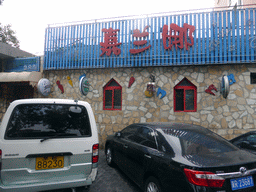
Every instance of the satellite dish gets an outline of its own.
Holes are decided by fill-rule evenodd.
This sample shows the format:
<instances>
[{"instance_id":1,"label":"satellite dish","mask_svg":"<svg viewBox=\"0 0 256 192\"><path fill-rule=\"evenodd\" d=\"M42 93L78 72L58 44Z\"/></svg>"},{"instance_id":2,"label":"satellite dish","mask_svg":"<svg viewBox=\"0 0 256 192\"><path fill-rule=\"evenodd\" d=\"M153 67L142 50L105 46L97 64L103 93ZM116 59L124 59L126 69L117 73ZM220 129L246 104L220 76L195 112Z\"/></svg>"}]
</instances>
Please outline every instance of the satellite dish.
<instances>
[{"instance_id":1,"label":"satellite dish","mask_svg":"<svg viewBox=\"0 0 256 192\"><path fill-rule=\"evenodd\" d=\"M221 90L220 91L224 99L225 98L226 99L229 93L230 89L228 77L225 75L222 77L221 88Z\"/></svg>"}]
</instances>

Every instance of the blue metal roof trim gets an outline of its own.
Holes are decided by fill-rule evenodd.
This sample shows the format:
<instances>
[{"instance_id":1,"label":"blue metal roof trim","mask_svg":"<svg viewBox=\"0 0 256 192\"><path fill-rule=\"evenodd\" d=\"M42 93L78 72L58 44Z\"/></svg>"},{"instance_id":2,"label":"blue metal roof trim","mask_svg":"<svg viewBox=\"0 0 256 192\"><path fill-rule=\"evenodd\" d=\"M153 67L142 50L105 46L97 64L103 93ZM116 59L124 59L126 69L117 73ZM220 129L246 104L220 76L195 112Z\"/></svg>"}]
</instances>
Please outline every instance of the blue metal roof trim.
<instances>
[{"instance_id":1,"label":"blue metal roof trim","mask_svg":"<svg viewBox=\"0 0 256 192\"><path fill-rule=\"evenodd\" d=\"M73 69L96 68L138 67L157 66L195 65L226 64L256 63L256 8L252 9L244 9L213 12L206 12L164 16L112 21L108 22L99 22L84 24L54 27L50 27L46 29L45 40L45 49L44 70ZM168 35L170 35L170 24L176 24L179 28L184 28L184 22L195 27L193 34L194 44L186 50L184 41L183 44L184 48L177 48L173 44L171 50L164 49L163 38L163 26L168 24ZM104 55L100 56L103 52L101 44L105 42L105 33L101 30L104 28L118 30L115 37L116 43L122 43L115 47L121 50L119 55L112 52L110 56ZM134 29L138 29L140 33L148 32L148 36L144 36L140 39L133 37ZM150 45L151 47L140 53L136 54L129 53L131 49L137 49L144 48ZM147 40L146 44L142 46L137 46L132 43L138 40ZM186 42L191 44L191 39ZM176 46L183 46L180 44L176 44ZM149 26L146 30L145 26Z\"/></svg>"}]
</instances>

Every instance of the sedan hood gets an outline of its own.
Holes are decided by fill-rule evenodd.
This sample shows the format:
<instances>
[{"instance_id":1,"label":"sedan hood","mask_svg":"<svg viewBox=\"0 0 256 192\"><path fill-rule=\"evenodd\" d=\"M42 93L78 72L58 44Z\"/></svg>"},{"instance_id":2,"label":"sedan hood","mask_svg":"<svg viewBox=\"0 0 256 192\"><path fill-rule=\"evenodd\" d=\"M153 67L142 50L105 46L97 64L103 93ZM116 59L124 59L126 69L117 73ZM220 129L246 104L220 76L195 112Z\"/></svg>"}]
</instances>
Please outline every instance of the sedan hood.
<instances>
[{"instance_id":1,"label":"sedan hood","mask_svg":"<svg viewBox=\"0 0 256 192\"><path fill-rule=\"evenodd\" d=\"M253 154L243 150L237 150L233 151L224 153L216 153L197 155L185 155L181 157L183 158L178 158L181 163L191 166L192 165L198 167L213 167L228 166L244 164L255 162L256 162L256 155ZM177 161L177 157L173 159Z\"/></svg>"}]
</instances>

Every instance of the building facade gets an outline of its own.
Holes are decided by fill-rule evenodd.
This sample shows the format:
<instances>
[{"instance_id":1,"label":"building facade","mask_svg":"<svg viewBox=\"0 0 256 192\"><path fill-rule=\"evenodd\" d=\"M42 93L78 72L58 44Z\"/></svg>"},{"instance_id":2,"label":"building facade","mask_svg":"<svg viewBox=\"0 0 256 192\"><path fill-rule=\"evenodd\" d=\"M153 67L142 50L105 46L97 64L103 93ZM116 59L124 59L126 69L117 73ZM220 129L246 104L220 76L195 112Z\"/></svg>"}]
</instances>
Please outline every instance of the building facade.
<instances>
[{"instance_id":1,"label":"building facade","mask_svg":"<svg viewBox=\"0 0 256 192\"><path fill-rule=\"evenodd\" d=\"M215 132L228 139L243 133L256 129L256 40L256 9L252 7L244 9L235 9L216 11L158 16L120 19L112 21L99 21L91 23L57 26L51 26L46 29L45 42L45 54L43 60L43 78L50 82L50 93L42 95L36 90L32 97L74 99L88 101L92 106L96 118L100 139L100 145L103 146L107 136L116 132L133 123L146 122L180 122L201 125Z\"/></svg>"}]
</instances>

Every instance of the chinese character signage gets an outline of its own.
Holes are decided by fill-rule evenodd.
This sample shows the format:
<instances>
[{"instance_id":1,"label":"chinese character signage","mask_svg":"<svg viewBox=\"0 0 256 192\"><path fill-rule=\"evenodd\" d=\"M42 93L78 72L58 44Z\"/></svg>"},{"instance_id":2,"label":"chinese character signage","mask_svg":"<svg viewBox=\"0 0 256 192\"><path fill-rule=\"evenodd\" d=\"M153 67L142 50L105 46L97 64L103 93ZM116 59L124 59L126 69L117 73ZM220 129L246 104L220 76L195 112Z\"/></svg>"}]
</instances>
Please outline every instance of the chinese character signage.
<instances>
[{"instance_id":1,"label":"chinese character signage","mask_svg":"<svg viewBox=\"0 0 256 192\"><path fill-rule=\"evenodd\" d=\"M134 18L125 20L107 21L79 24L50 27L46 28L44 70L66 69L97 68L132 67L162 66L185 65L197 65L220 64L233 63L231 64L252 63L256 63L256 21L255 23L256 8L246 9L207 12L172 15L155 16L143 18ZM34 66L29 65L27 69Z\"/></svg>"},{"instance_id":2,"label":"chinese character signage","mask_svg":"<svg viewBox=\"0 0 256 192\"><path fill-rule=\"evenodd\" d=\"M163 44L165 49L172 49L172 46L175 46L175 48L183 49L185 43L185 47L187 51L189 46L191 46L190 47L194 45L194 39L193 34L195 30L195 26L189 25L186 23L185 22L184 27L179 27L178 25L174 24L170 24L170 31L168 31L168 25L164 25L163 28Z\"/></svg>"},{"instance_id":3,"label":"chinese character signage","mask_svg":"<svg viewBox=\"0 0 256 192\"><path fill-rule=\"evenodd\" d=\"M106 29L105 28L101 30L103 31L101 32L105 32L104 41L105 41L104 43L102 42L99 44L104 48L101 48L102 52L100 56L103 56L105 54L108 56L110 56L112 52L116 55L118 55L122 52L121 51L117 46L121 44L117 42L117 38L116 36L119 29L113 30L112 28Z\"/></svg>"},{"instance_id":4,"label":"chinese character signage","mask_svg":"<svg viewBox=\"0 0 256 192\"><path fill-rule=\"evenodd\" d=\"M190 45L190 47L194 45L193 34L195 30L195 26L189 25L185 22L184 27L180 27L174 23L170 24L170 30L168 33L168 25L164 25L163 27L163 31L162 35L163 39L163 43L164 49L170 49L171 51L173 44L176 48L183 49L185 44L186 51ZM104 42L100 42L102 52L100 56L103 56L105 53L107 56L111 56L112 51L115 55L120 55L121 51L121 49L117 47L122 44L118 42L117 36L117 32L121 31L118 29L111 29L113 28L105 29L105 28L101 31L105 33L104 36ZM146 26L142 32L138 29L133 30L132 38L133 37L137 39L133 41L133 45L138 48L131 49L128 51L132 54L138 54L147 50L151 47L151 44L147 45L148 41L144 39L147 39L150 33L145 31L148 30L149 26Z\"/></svg>"},{"instance_id":5,"label":"chinese character signage","mask_svg":"<svg viewBox=\"0 0 256 192\"><path fill-rule=\"evenodd\" d=\"M21 72L28 71L26 72L36 71L40 71L40 57L30 57L28 58L19 58L11 59L7 60L7 63L5 67L5 72Z\"/></svg>"}]
</instances>

